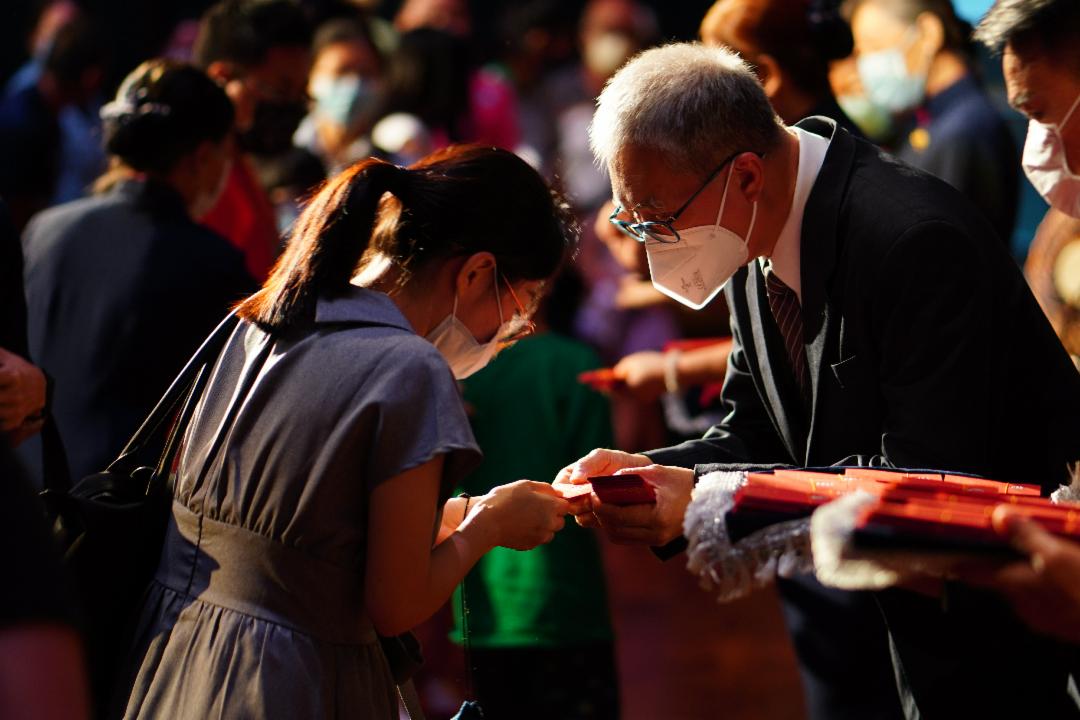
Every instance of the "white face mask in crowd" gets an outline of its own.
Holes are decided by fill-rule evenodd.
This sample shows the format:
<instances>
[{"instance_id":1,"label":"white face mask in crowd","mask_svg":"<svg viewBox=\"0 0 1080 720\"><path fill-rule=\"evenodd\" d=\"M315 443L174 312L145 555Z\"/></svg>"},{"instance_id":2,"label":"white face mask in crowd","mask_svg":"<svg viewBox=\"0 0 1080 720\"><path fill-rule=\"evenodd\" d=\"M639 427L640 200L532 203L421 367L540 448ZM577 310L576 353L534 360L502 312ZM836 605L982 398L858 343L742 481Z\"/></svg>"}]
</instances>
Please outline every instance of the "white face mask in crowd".
<instances>
[{"instance_id":1,"label":"white face mask in crowd","mask_svg":"<svg viewBox=\"0 0 1080 720\"><path fill-rule=\"evenodd\" d=\"M452 312L437 326L427 334L426 339L434 345L444 357L449 365L456 379L462 380L484 368L501 349L531 332L533 327L519 303L521 313L504 322L498 288L498 273L496 269L493 281L500 325L498 329L490 340L485 343L479 343L472 333L456 315L458 300L456 292Z\"/></svg>"},{"instance_id":2,"label":"white face mask in crowd","mask_svg":"<svg viewBox=\"0 0 1080 720\"><path fill-rule=\"evenodd\" d=\"M1022 162L1025 173L1033 186L1052 207L1075 218L1080 218L1080 176L1070 170L1061 133L1080 103L1079 94L1069 110L1058 124L1043 123L1033 120L1029 121Z\"/></svg>"},{"instance_id":3,"label":"white face mask in crowd","mask_svg":"<svg viewBox=\"0 0 1080 720\"><path fill-rule=\"evenodd\" d=\"M748 262L748 243L756 220L757 202L753 203L750 225L745 239L721 224L733 168L726 179L719 211L714 225L698 226L678 231L679 238L674 243L648 238L645 243L653 286L662 293L695 310L701 309L713 299L736 271Z\"/></svg>"}]
</instances>

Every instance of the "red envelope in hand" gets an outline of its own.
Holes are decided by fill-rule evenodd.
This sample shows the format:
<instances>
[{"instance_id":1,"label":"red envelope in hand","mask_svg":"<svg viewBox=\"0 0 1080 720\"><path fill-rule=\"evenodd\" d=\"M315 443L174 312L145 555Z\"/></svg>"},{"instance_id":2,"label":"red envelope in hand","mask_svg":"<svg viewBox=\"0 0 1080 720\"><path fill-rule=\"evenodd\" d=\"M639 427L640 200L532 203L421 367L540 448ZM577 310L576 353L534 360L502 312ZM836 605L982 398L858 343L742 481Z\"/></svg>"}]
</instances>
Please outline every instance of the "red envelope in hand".
<instances>
[{"instance_id":1,"label":"red envelope in hand","mask_svg":"<svg viewBox=\"0 0 1080 720\"><path fill-rule=\"evenodd\" d=\"M589 478L594 492L602 503L621 506L641 504L656 504L656 497L654 488L646 482L642 476L635 474L625 474L608 476L594 476Z\"/></svg>"},{"instance_id":2,"label":"red envelope in hand","mask_svg":"<svg viewBox=\"0 0 1080 720\"><path fill-rule=\"evenodd\" d=\"M603 368L595 370L582 372L578 374L578 381L598 391L605 392L609 392L615 388L624 384L624 378L616 373L612 368Z\"/></svg>"}]
</instances>

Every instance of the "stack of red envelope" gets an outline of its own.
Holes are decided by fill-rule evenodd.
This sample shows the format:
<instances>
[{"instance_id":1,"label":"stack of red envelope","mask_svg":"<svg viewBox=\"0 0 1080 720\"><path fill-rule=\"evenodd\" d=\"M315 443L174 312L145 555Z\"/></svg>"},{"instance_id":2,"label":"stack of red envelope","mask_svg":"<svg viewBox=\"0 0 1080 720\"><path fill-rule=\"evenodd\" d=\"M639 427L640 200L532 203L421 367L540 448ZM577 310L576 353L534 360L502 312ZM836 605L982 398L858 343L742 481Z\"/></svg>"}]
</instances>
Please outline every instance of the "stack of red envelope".
<instances>
[{"instance_id":1,"label":"stack of red envelope","mask_svg":"<svg viewBox=\"0 0 1080 720\"><path fill-rule=\"evenodd\" d=\"M956 475L859 468L848 468L841 474L791 470L747 474L747 483L735 493L733 509L726 518L733 541L771 523L808 516L820 505L857 490L875 495L877 500L861 510L856 520L855 543L870 546L941 548L1003 547L1005 543L995 531L991 519L995 508L1004 504L1040 523L1051 532L1080 539L1080 504L1055 504L1040 495L1040 486L1002 482Z\"/></svg>"}]
</instances>

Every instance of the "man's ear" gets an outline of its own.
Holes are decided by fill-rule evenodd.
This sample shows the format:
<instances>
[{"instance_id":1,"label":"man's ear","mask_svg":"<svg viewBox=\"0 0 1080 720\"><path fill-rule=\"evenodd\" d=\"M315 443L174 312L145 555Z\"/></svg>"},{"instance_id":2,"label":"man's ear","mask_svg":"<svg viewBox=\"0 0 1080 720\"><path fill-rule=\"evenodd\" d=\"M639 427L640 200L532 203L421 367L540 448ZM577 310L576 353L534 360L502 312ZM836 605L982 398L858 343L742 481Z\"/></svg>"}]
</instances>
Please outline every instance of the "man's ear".
<instances>
[{"instance_id":1,"label":"man's ear","mask_svg":"<svg viewBox=\"0 0 1080 720\"><path fill-rule=\"evenodd\" d=\"M485 251L476 253L468 257L458 272L455 286L459 299L467 304L471 302L482 293L489 292L492 284L496 266L495 258L492 253Z\"/></svg>"},{"instance_id":2,"label":"man's ear","mask_svg":"<svg viewBox=\"0 0 1080 720\"><path fill-rule=\"evenodd\" d=\"M779 65L771 55L762 53L755 58L754 65L756 69L756 73L768 98L773 98L779 91L782 80Z\"/></svg>"},{"instance_id":3,"label":"man's ear","mask_svg":"<svg viewBox=\"0 0 1080 720\"><path fill-rule=\"evenodd\" d=\"M944 48L946 41L944 24L939 16L930 12L922 12L916 19L915 23L919 30L926 53L932 56Z\"/></svg>"},{"instance_id":4,"label":"man's ear","mask_svg":"<svg viewBox=\"0 0 1080 720\"><path fill-rule=\"evenodd\" d=\"M737 186L747 199L752 202L759 200L764 188L764 164L762 158L752 153L742 153L734 162L733 170L736 174L733 184Z\"/></svg>"}]
</instances>

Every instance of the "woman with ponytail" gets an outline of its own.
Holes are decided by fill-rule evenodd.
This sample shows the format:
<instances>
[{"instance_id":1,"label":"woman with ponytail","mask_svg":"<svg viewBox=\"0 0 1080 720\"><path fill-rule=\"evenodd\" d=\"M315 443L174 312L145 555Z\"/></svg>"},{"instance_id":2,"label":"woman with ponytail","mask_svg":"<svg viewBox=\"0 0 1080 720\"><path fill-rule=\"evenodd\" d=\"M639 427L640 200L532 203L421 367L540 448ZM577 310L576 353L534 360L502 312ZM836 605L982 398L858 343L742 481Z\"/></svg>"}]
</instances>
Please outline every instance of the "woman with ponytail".
<instances>
[{"instance_id":1,"label":"woman with ponytail","mask_svg":"<svg viewBox=\"0 0 1080 720\"><path fill-rule=\"evenodd\" d=\"M492 148L450 147L406 169L376 160L362 161L331 180L314 196L296 224L290 243L264 287L237 308L241 321L217 363L187 434L177 470L173 515L162 560L138 626L124 718L398 718L395 679L376 637L403 634L438 610L475 561L495 545L525 550L548 541L562 525L567 503L547 484L519 480L480 496L448 499L449 490L481 461L455 381L482 367L497 350L530 331L530 314L550 278L572 250L573 233L562 206L535 172L513 154Z\"/></svg>"}]
</instances>

